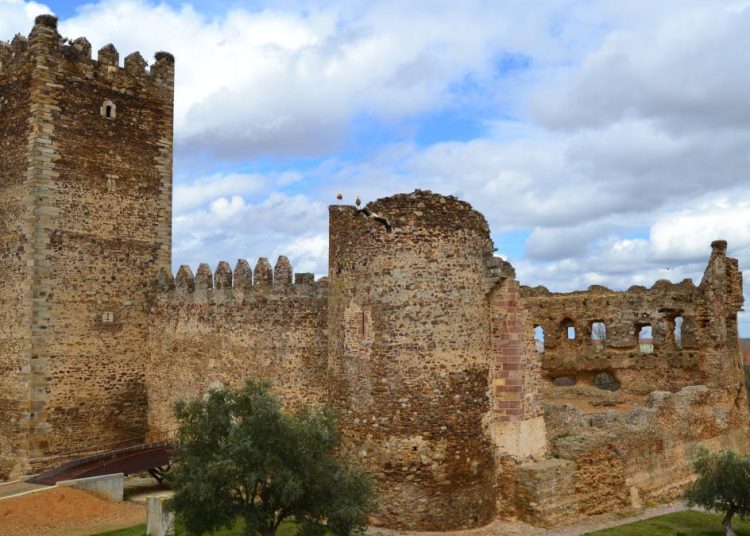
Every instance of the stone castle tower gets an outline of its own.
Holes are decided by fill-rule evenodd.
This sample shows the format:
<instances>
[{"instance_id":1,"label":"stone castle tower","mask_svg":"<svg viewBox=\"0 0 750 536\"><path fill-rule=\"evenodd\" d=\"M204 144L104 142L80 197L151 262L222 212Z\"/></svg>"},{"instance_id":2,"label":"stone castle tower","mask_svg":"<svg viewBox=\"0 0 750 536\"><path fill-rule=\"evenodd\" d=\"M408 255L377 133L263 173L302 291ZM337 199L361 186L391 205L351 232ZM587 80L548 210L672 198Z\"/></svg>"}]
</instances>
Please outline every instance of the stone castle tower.
<instances>
[{"instance_id":1,"label":"stone castle tower","mask_svg":"<svg viewBox=\"0 0 750 536\"><path fill-rule=\"evenodd\" d=\"M378 515L379 522L389 526L418 527L436 530L487 524L496 514L495 488L505 456L519 456L519 428L527 429L527 453L542 453L546 445L535 380L539 374L525 358L536 355L530 347L531 326L517 323L515 316L522 313L512 267L493 256L494 249L485 217L457 198L418 191L375 201L362 210L346 206L330 207L328 310L328 366L330 375L338 379L332 400L343 417L344 433L377 480L379 501L387 505Z\"/></svg>"},{"instance_id":2,"label":"stone castle tower","mask_svg":"<svg viewBox=\"0 0 750 536\"><path fill-rule=\"evenodd\" d=\"M0 210L4 215L0 241L0 407L8 418L0 419L0 465L12 458L15 471L27 471L50 457L91 443L112 442L146 432L143 348L147 332L147 298L159 267L169 267L171 252L171 190L174 57L160 52L150 70L138 52L127 56L120 68L118 52L111 44L103 47L94 61L87 39L63 40L57 31L57 18L39 15L28 39L17 35L10 44L0 42Z\"/></svg>"}]
</instances>

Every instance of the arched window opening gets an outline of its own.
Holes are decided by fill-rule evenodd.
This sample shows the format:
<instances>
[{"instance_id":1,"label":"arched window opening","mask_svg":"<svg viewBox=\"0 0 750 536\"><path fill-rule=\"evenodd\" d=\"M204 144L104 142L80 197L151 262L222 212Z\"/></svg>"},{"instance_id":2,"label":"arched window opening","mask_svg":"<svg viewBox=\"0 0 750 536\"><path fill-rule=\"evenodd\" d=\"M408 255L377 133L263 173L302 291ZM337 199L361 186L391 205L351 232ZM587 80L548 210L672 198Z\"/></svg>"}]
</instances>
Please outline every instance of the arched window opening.
<instances>
[{"instance_id":1,"label":"arched window opening","mask_svg":"<svg viewBox=\"0 0 750 536\"><path fill-rule=\"evenodd\" d=\"M591 332L592 346L597 350L603 350L606 345L606 326L604 322L600 321L596 321L591 323Z\"/></svg>"},{"instance_id":2,"label":"arched window opening","mask_svg":"<svg viewBox=\"0 0 750 536\"><path fill-rule=\"evenodd\" d=\"M114 103L109 100L105 100L100 108L100 112L103 117L110 120L114 120L116 117L116 107Z\"/></svg>"},{"instance_id":3,"label":"arched window opening","mask_svg":"<svg viewBox=\"0 0 750 536\"><path fill-rule=\"evenodd\" d=\"M534 338L536 349L538 353L544 353L544 329L539 325L534 326Z\"/></svg>"},{"instance_id":4,"label":"arched window opening","mask_svg":"<svg viewBox=\"0 0 750 536\"><path fill-rule=\"evenodd\" d=\"M565 338L568 340L576 340L576 331L574 322L571 319L567 318L561 322L560 326Z\"/></svg>"},{"instance_id":5,"label":"arched window opening","mask_svg":"<svg viewBox=\"0 0 750 536\"><path fill-rule=\"evenodd\" d=\"M645 353L653 353L654 349L653 339L652 332L652 326L649 324L642 325L637 325L637 331L638 343L640 352Z\"/></svg>"}]
</instances>

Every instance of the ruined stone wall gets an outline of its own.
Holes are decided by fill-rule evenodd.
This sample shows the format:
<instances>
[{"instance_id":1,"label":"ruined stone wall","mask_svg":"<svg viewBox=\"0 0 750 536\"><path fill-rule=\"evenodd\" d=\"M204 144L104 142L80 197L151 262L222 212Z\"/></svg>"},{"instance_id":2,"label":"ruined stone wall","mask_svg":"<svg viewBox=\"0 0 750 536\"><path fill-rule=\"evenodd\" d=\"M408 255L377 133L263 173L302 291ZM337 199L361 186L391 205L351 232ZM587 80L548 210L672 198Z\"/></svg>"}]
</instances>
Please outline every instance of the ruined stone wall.
<instances>
[{"instance_id":1,"label":"ruined stone wall","mask_svg":"<svg viewBox=\"0 0 750 536\"><path fill-rule=\"evenodd\" d=\"M280 257L274 271L266 259L261 259L253 272L246 261L239 261L233 272L226 262L219 263L213 275L208 265L202 264L194 276L187 266L182 266L174 281L166 272L161 275L158 293L152 309L148 347L150 358L146 372L150 431L154 435L175 429L173 408L176 401L200 398L211 388L242 385L246 379L270 378L288 410L304 404L325 402L326 383L333 380L326 373L326 280L315 282L312 274L296 274L293 284L291 266L285 257Z\"/></svg>"},{"instance_id":2,"label":"ruined stone wall","mask_svg":"<svg viewBox=\"0 0 750 536\"><path fill-rule=\"evenodd\" d=\"M492 408L489 391L490 365L490 342L487 264L493 251L485 218L457 199L415 190L413 194L392 196L368 204L363 211L350 206L331 206L330 215L328 356L330 376L337 379L331 394L335 405L342 410L346 443L375 477L379 508L374 521L391 527L444 530L481 525L494 516L494 450L482 421Z\"/></svg>"},{"instance_id":3,"label":"ruined stone wall","mask_svg":"<svg viewBox=\"0 0 750 536\"><path fill-rule=\"evenodd\" d=\"M17 465L19 458L24 458L25 444L21 429L21 418L29 392L22 387L30 365L30 342L27 331L30 320L30 271L28 267L31 235L27 171L29 166L27 154L31 112L29 99L31 82L31 66L26 38L17 36L10 45L0 41L0 272L2 276L0 280L0 480L7 479L11 472L17 473L20 469Z\"/></svg>"},{"instance_id":4,"label":"ruined stone wall","mask_svg":"<svg viewBox=\"0 0 750 536\"><path fill-rule=\"evenodd\" d=\"M550 468L543 463L529 463L517 472L517 495L528 503L525 518L549 525L583 516L642 505L644 501L676 497L692 479L692 462L701 446L714 450L726 448L749 452L747 400L739 350L736 316L742 305L742 283L737 261L726 256L726 241L715 241L705 273L698 287L688 280L676 285L661 280L650 289L635 288L619 293L596 287L586 292L553 295L544 289L523 289L524 299L534 324L545 327L543 363L546 378L545 397L551 402L544 408L551 455L562 461ZM610 373L618 384L605 386L617 392L599 391L591 384L595 374ZM591 339L591 323L601 321L607 324L605 344L596 346ZM653 348L637 341L637 329L646 323L653 327ZM682 329L675 338L674 318L683 317ZM574 493L553 483L574 481ZM567 327L576 327L576 339L567 339ZM596 407L600 401L606 402L606 412Z\"/></svg>"},{"instance_id":5,"label":"ruined stone wall","mask_svg":"<svg viewBox=\"0 0 750 536\"><path fill-rule=\"evenodd\" d=\"M736 314L742 301L740 274L735 261L715 252L702 283L698 286L688 279L676 285L662 279L649 289L636 286L622 293L594 285L589 290L569 293L553 293L542 287L522 289L523 300L531 316L533 324L543 329L542 367L547 380L565 376L590 385L598 373L606 372L612 375L626 393L644 395L655 390L675 391L686 386L700 384L720 385L728 374L737 375L739 359ZM639 332L643 326L651 326L651 340L639 340ZM592 325L603 322L606 330L603 340L600 333L592 335ZM568 332L571 327L575 332L574 338L569 338ZM675 328L681 320L681 327Z\"/></svg>"},{"instance_id":6,"label":"ruined stone wall","mask_svg":"<svg viewBox=\"0 0 750 536\"><path fill-rule=\"evenodd\" d=\"M496 458L497 492L496 500L498 513L505 517L517 517L525 512L524 502L518 498L517 479L518 464L545 456L547 448L546 429L543 416L540 361L533 342L533 333L528 313L520 299L518 282L514 279L515 273L509 264L495 259L498 282L493 287L489 296L490 306L489 326L491 335L490 348L491 366L490 370L492 411L486 416L486 424L495 449Z\"/></svg>"},{"instance_id":7,"label":"ruined stone wall","mask_svg":"<svg viewBox=\"0 0 750 536\"><path fill-rule=\"evenodd\" d=\"M146 399L144 373L148 310L146 300L160 264L169 266L171 245L171 185L173 57L161 52L149 71L138 53L126 57L125 68L119 67L117 51L110 45L101 50L97 61L90 60L91 47L83 37L67 45L57 32L55 17L39 16L29 38L27 61L31 64L29 97L30 113L26 154L28 161L24 190L28 196L28 223L31 290L23 298L30 307L30 349L21 359L28 359L28 411L24 412L28 455L34 464L46 464L55 454L127 438L143 437L146 431Z\"/></svg>"}]
</instances>

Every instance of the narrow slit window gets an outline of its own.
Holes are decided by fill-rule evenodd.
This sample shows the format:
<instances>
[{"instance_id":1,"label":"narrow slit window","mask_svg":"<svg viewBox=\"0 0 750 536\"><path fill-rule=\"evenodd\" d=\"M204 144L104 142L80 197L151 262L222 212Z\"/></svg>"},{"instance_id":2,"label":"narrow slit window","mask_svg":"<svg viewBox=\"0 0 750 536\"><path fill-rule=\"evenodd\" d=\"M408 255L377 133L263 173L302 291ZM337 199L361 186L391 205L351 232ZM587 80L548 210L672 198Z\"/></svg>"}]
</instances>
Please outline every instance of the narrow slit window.
<instances>
[{"instance_id":1,"label":"narrow slit window","mask_svg":"<svg viewBox=\"0 0 750 536\"><path fill-rule=\"evenodd\" d=\"M679 316L674 319L673 337L675 349L680 350L682 349L682 328L684 320L683 316Z\"/></svg>"},{"instance_id":2,"label":"narrow slit window","mask_svg":"<svg viewBox=\"0 0 750 536\"><path fill-rule=\"evenodd\" d=\"M358 327L359 337L364 338L366 334L366 331L365 312L360 312L358 316Z\"/></svg>"}]
</instances>

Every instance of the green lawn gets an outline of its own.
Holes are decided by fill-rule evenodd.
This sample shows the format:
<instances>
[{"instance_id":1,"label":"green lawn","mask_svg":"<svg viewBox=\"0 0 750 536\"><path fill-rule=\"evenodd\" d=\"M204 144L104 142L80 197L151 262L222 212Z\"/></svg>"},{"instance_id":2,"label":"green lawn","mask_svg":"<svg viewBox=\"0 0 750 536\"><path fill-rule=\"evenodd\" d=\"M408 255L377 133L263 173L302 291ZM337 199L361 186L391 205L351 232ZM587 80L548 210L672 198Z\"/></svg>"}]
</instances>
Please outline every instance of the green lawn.
<instances>
[{"instance_id":1,"label":"green lawn","mask_svg":"<svg viewBox=\"0 0 750 536\"><path fill-rule=\"evenodd\" d=\"M114 531L110 531L96 534L92 536L144 536L146 533L146 524L139 525Z\"/></svg>"},{"instance_id":2,"label":"green lawn","mask_svg":"<svg viewBox=\"0 0 750 536\"><path fill-rule=\"evenodd\" d=\"M587 536L724 536L721 525L722 516L690 511L685 511L666 515L601 531L587 533ZM739 536L750 536L750 520L745 522L736 517L732 525Z\"/></svg>"}]
</instances>

